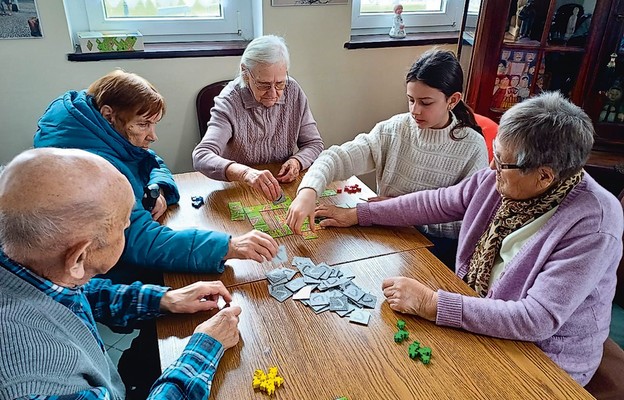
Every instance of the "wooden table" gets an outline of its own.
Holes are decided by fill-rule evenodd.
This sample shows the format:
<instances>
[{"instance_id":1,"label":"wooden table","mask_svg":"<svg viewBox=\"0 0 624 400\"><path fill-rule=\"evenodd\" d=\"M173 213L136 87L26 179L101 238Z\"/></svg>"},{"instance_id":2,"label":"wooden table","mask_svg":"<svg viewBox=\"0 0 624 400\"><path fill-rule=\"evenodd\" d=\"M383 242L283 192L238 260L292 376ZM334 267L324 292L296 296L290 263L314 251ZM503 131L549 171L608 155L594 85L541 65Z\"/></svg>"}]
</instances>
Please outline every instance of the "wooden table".
<instances>
[{"instance_id":1,"label":"wooden table","mask_svg":"<svg viewBox=\"0 0 624 400\"><path fill-rule=\"evenodd\" d=\"M280 304L268 294L267 281L255 281L230 287L235 303L243 308L240 320L241 342L226 352L218 368L212 388L211 399L264 399L269 397L259 392L254 394L251 383L254 370L276 365L286 384L275 392L274 399L331 399L346 395L350 400L411 399L587 399L592 397L533 344L485 337L454 329L437 326L431 322L395 313L384 301L380 285L384 278L398 275L416 278L433 289L441 288L469 295L474 293L426 249L422 248L346 263L356 275L355 283L379 298L368 326L355 325L333 313L325 312L318 315L301 303L290 299ZM180 355L195 327L210 315L170 315L158 321L162 367L166 367ZM398 318L405 319L410 334L409 341L416 340L432 348L431 364L425 365L408 357L408 343L396 344L393 340ZM323 261L320 254L313 261Z\"/></svg>"},{"instance_id":2,"label":"wooden table","mask_svg":"<svg viewBox=\"0 0 624 400\"><path fill-rule=\"evenodd\" d=\"M233 235L239 235L254 229L249 221L231 221L228 202L240 201L245 207L269 202L254 190L242 184L214 181L197 172L175 175L181 196L180 205L170 207L162 222L168 226L177 229L193 227L227 232ZM353 227L346 229L326 229L318 231L318 238L307 240L297 235L293 235L277 238L277 242L286 245L289 257L296 256L309 257L315 259L322 255L320 260L330 265L335 265L351 261L425 247L432 245L423 235L414 228ZM228 286L256 281L264 279L266 271L276 268L270 263L261 264L255 261L231 260L226 263L225 273L219 275L195 274L165 274L165 284L174 287L181 287L198 280L221 280ZM327 204L356 203L376 194L358 179L354 177L347 181L335 182L331 187L342 188L346 185L358 184L362 189L362 193L352 194L343 193L333 196L320 198L319 202ZM286 195L294 199L300 178L294 183L281 185ZM197 210L191 206L191 196L204 196L206 205ZM271 170L277 172L276 166L267 166Z\"/></svg>"}]
</instances>

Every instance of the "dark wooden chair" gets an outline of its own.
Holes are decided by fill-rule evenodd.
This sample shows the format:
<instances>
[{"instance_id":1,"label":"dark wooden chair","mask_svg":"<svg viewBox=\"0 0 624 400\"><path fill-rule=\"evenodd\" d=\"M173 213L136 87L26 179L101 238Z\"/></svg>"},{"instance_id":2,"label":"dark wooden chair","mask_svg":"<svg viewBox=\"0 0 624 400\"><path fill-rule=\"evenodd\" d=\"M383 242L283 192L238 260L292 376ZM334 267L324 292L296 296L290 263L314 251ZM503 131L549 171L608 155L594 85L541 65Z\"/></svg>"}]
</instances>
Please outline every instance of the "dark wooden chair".
<instances>
[{"instance_id":1,"label":"dark wooden chair","mask_svg":"<svg viewBox=\"0 0 624 400\"><path fill-rule=\"evenodd\" d=\"M608 338L604 345L604 351L602 360L597 371L585 388L590 393L598 400L619 400L624 399L624 350L615 342L612 339ZM624 308L624 257L620 262L617 273L617 280L618 280L614 302ZM624 190L620 195L621 202L624 210Z\"/></svg>"},{"instance_id":2,"label":"dark wooden chair","mask_svg":"<svg viewBox=\"0 0 624 400\"><path fill-rule=\"evenodd\" d=\"M199 127L200 142L206 131L208 122L211 116L210 112L214 104L214 99L230 81L228 80L218 81L202 88L199 92L196 99L196 108Z\"/></svg>"}]
</instances>

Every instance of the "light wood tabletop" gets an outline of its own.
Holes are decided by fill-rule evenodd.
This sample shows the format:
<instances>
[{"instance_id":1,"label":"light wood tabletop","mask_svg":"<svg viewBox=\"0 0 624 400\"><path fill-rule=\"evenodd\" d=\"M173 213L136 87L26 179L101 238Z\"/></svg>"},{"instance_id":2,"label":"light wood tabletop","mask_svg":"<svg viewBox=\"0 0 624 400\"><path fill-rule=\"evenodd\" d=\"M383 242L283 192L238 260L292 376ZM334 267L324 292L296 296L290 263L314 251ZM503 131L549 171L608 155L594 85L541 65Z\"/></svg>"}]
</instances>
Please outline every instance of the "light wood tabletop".
<instances>
[{"instance_id":1,"label":"light wood tabletop","mask_svg":"<svg viewBox=\"0 0 624 400\"><path fill-rule=\"evenodd\" d=\"M261 399L269 397L252 389L252 378L255 368L267 371L270 366L277 366L286 383L271 398L280 399L333 399L345 395L349 400L410 399L585 399L593 398L533 344L474 335L465 331L437 326L431 322L397 313L391 310L383 298L381 283L385 277L404 276L416 278L432 289L443 289L468 295L475 294L425 248L345 263L356 274L355 283L378 298L368 326L356 325L328 310L318 315L299 301L288 299L281 303L269 295L266 280L239 285L230 289L236 304L242 307L240 322L241 340L238 345L226 351L218 368L212 387L211 399ZM180 355L195 327L210 315L169 315L157 321L161 363L163 369ZM408 346L414 339L433 349L429 365L408 358ZM405 319L410 338L399 345L393 341L397 319ZM315 262L324 261L323 254L311 258Z\"/></svg>"},{"instance_id":2,"label":"light wood tabletop","mask_svg":"<svg viewBox=\"0 0 624 400\"><path fill-rule=\"evenodd\" d=\"M243 234L253 229L249 220L232 221L227 203L239 201L246 207L270 202L254 190L243 184L217 181L208 178L198 172L174 175L181 197L179 205L170 207L161 222L174 229L195 228L215 230L237 235ZM319 254L323 254L323 261L330 265L334 265L356 260L430 246L430 242L414 228L354 227L346 229L324 229L318 231L318 239L305 239L297 234L276 238L277 243L285 245L290 256L315 257ZM165 274L165 284L174 287L181 287L198 280L222 280L227 287L264 279L265 273L275 267L270 263L261 264L255 261L241 260L228 260L224 273L216 275L202 274ZM346 181L333 182L330 188L342 188L346 185L358 184L363 190L359 193L352 194L344 193L320 198L319 202L325 204L355 204L376 194L357 178L353 177ZM281 185L285 194L294 200L301 177L296 182ZM192 196L203 196L206 204L198 209L192 208L191 201ZM266 166L271 170L276 170L277 166Z\"/></svg>"}]
</instances>

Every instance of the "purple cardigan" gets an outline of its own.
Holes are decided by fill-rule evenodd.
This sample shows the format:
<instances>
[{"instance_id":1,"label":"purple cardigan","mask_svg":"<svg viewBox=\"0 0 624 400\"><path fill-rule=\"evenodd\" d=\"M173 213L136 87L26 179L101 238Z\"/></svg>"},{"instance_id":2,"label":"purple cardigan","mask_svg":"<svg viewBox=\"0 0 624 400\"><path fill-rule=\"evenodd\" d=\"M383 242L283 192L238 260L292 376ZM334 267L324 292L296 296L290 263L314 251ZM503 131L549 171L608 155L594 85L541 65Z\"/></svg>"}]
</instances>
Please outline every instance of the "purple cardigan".
<instances>
[{"instance_id":1,"label":"purple cardigan","mask_svg":"<svg viewBox=\"0 0 624 400\"><path fill-rule=\"evenodd\" d=\"M226 181L225 171L229 165L235 162L248 165L275 163L283 163L292 156L300 162L303 169L307 169L318 156L325 147L309 107L307 98L299 85L294 79L290 78L283 94L276 104L271 107L266 107L256 101L249 87L240 87L240 77L227 85L215 99L215 105L211 110L211 116L206 133L193 152L193 167L212 179Z\"/></svg>"},{"instance_id":2,"label":"purple cardigan","mask_svg":"<svg viewBox=\"0 0 624 400\"><path fill-rule=\"evenodd\" d=\"M601 360L604 340L608 337L612 302L615 291L617 266L622 255L623 214L621 206L615 197L600 186L586 172L583 180L567 195L555 213L538 232L534 234L507 265L499 280L492 285L486 298L472 297L439 290L436 323L494 337L534 342L556 363L582 385L586 385L595 372ZM462 220L456 264L458 277L465 278L471 256L480 237L488 226L501 202L501 197L496 190L496 172L485 168L455 186L409 194L381 202L357 204L357 213L360 225L408 226Z\"/></svg>"}]
</instances>

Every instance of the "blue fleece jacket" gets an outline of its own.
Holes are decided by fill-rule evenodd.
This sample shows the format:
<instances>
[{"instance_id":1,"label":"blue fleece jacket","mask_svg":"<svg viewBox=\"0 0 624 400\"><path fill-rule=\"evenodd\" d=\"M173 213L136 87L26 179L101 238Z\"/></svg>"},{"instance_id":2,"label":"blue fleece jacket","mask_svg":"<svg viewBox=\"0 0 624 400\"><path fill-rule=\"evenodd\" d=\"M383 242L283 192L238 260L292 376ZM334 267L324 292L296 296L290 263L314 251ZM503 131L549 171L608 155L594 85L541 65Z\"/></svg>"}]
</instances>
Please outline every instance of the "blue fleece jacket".
<instances>
[{"instance_id":1,"label":"blue fleece jacket","mask_svg":"<svg viewBox=\"0 0 624 400\"><path fill-rule=\"evenodd\" d=\"M38 129L34 139L34 147L78 148L100 155L116 167L131 183L135 196L135 205L131 215L131 224L125 232L126 242L124 251L119 262L119 266L135 266L166 271L215 273L224 271L223 258L227 252L230 236L224 233L193 229L175 231L153 220L150 212L144 209L141 202L144 186L157 183L163 191L168 205L179 202L179 193L171 173L162 160L153 151L134 146L110 125L93 104L92 98L83 91L69 91L52 102L38 123Z\"/></svg>"}]
</instances>

